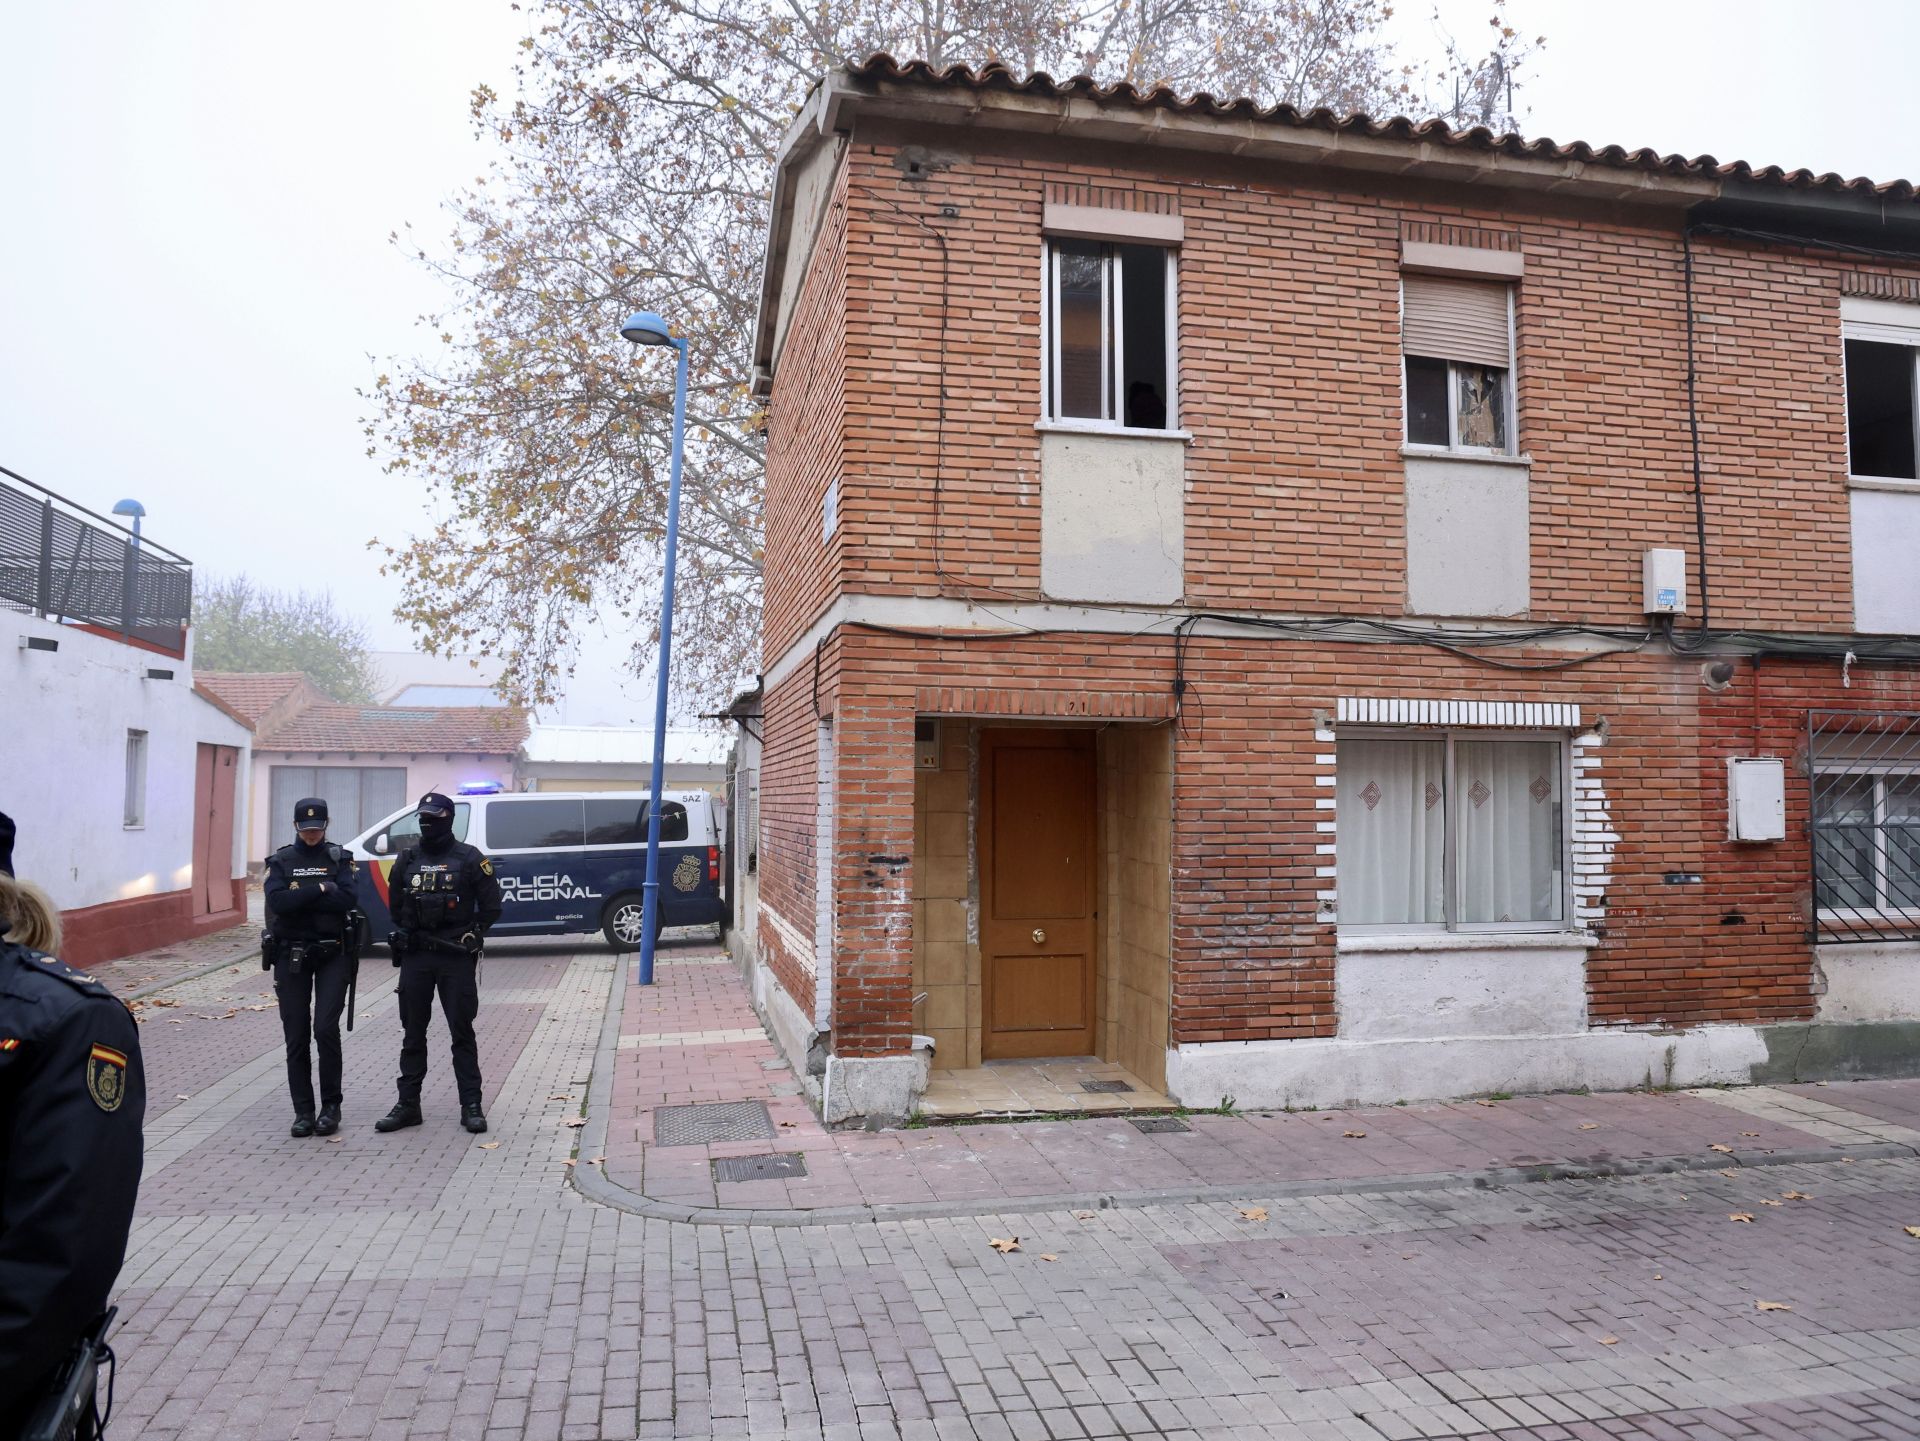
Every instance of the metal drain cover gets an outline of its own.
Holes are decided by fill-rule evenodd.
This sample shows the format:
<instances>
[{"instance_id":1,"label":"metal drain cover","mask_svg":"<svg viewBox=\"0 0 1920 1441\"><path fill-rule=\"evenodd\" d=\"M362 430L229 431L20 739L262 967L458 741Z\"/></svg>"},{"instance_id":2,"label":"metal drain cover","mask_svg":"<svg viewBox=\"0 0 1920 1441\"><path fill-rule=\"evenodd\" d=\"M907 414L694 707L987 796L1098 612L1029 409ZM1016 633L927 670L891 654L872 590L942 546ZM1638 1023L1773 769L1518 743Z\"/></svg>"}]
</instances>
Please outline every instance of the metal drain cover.
<instances>
[{"instance_id":1,"label":"metal drain cover","mask_svg":"<svg viewBox=\"0 0 1920 1441\"><path fill-rule=\"evenodd\" d=\"M711 1163L713 1175L716 1182L733 1182L806 1177L807 1173L804 1156L800 1153L780 1153L774 1154L720 1158Z\"/></svg>"},{"instance_id":2,"label":"metal drain cover","mask_svg":"<svg viewBox=\"0 0 1920 1441\"><path fill-rule=\"evenodd\" d=\"M1091 1093L1123 1093L1130 1092L1134 1089L1128 1082L1117 1079L1100 1079L1080 1081L1081 1090Z\"/></svg>"},{"instance_id":3,"label":"metal drain cover","mask_svg":"<svg viewBox=\"0 0 1920 1441\"><path fill-rule=\"evenodd\" d=\"M658 1146L694 1145L733 1141L773 1140L775 1132L765 1104L759 1101L733 1102L664 1107L654 1111L654 1144Z\"/></svg>"},{"instance_id":4,"label":"metal drain cover","mask_svg":"<svg viewBox=\"0 0 1920 1441\"><path fill-rule=\"evenodd\" d=\"M1128 1120L1138 1131L1149 1134L1160 1133L1182 1133L1191 1131L1191 1127L1180 1117L1169 1115L1144 1115L1142 1116L1128 1116Z\"/></svg>"}]
</instances>

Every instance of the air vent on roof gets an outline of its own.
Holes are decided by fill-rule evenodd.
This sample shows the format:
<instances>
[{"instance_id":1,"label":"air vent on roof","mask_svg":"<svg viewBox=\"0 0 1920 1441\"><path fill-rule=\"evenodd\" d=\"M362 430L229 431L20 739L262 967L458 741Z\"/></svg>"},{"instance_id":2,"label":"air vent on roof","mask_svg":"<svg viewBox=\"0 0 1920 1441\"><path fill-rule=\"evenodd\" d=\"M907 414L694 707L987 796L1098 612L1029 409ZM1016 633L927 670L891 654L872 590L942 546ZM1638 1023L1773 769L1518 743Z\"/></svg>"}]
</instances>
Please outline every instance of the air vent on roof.
<instances>
[{"instance_id":1,"label":"air vent on roof","mask_svg":"<svg viewBox=\"0 0 1920 1441\"><path fill-rule=\"evenodd\" d=\"M383 708L368 708L360 711L360 720L374 722L389 720L404 722L430 722L438 719L438 711L394 710Z\"/></svg>"}]
</instances>

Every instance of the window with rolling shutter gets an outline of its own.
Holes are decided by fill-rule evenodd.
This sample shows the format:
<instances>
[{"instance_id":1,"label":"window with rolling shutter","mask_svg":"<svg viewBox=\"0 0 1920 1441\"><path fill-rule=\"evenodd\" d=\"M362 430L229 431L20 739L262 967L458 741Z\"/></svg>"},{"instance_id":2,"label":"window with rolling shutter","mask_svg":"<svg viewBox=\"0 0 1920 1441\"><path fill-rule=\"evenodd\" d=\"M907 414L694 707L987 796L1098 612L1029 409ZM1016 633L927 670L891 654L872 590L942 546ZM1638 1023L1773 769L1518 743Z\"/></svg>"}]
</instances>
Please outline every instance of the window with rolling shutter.
<instances>
[{"instance_id":1,"label":"window with rolling shutter","mask_svg":"<svg viewBox=\"0 0 1920 1441\"><path fill-rule=\"evenodd\" d=\"M1513 447L1511 285L1410 273L1403 277L1402 347L1405 358L1408 444L1510 454Z\"/></svg>"}]
</instances>

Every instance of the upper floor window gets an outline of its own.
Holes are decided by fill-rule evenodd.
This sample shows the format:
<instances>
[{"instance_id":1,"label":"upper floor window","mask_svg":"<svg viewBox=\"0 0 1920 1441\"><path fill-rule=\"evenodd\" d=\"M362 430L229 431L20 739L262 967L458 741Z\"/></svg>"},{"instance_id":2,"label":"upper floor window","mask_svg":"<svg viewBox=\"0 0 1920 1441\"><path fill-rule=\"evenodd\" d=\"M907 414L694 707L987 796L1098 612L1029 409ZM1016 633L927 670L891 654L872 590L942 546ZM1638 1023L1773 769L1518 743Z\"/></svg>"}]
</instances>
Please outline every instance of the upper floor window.
<instances>
[{"instance_id":1,"label":"upper floor window","mask_svg":"<svg viewBox=\"0 0 1920 1441\"><path fill-rule=\"evenodd\" d=\"M1413 274L1404 276L1402 330L1405 374L1407 444L1503 454L1513 453L1514 427L1512 371L1512 287L1506 283Z\"/></svg>"},{"instance_id":2,"label":"upper floor window","mask_svg":"<svg viewBox=\"0 0 1920 1441\"><path fill-rule=\"evenodd\" d=\"M1055 238L1047 241L1046 288L1047 345L1046 415L1049 420L1081 421L1111 428L1162 431L1176 427L1174 333L1174 251L1166 246Z\"/></svg>"},{"instance_id":3,"label":"upper floor window","mask_svg":"<svg viewBox=\"0 0 1920 1441\"><path fill-rule=\"evenodd\" d=\"M1916 469L1916 362L1920 349L1905 345L1850 337L1845 340L1846 391L1850 473L1856 476L1912 480L1920 477Z\"/></svg>"}]
</instances>

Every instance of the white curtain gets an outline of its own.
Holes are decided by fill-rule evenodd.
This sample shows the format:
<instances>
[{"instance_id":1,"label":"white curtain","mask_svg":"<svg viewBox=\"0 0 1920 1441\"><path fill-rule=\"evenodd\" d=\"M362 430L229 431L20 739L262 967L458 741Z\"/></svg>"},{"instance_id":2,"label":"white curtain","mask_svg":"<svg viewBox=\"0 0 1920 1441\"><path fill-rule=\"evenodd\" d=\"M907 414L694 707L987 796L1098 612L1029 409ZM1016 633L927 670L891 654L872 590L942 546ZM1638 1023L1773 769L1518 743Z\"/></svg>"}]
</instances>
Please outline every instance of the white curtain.
<instances>
[{"instance_id":1,"label":"white curtain","mask_svg":"<svg viewBox=\"0 0 1920 1441\"><path fill-rule=\"evenodd\" d=\"M1455 811L1458 883L1460 888L1459 924L1558 921L1563 911L1559 836L1562 801L1558 744L1550 742L1508 740L1455 741Z\"/></svg>"},{"instance_id":2,"label":"white curtain","mask_svg":"<svg viewBox=\"0 0 1920 1441\"><path fill-rule=\"evenodd\" d=\"M1439 740L1355 740L1339 742L1336 777L1337 873L1340 921L1349 925L1444 924L1444 742Z\"/></svg>"}]
</instances>

